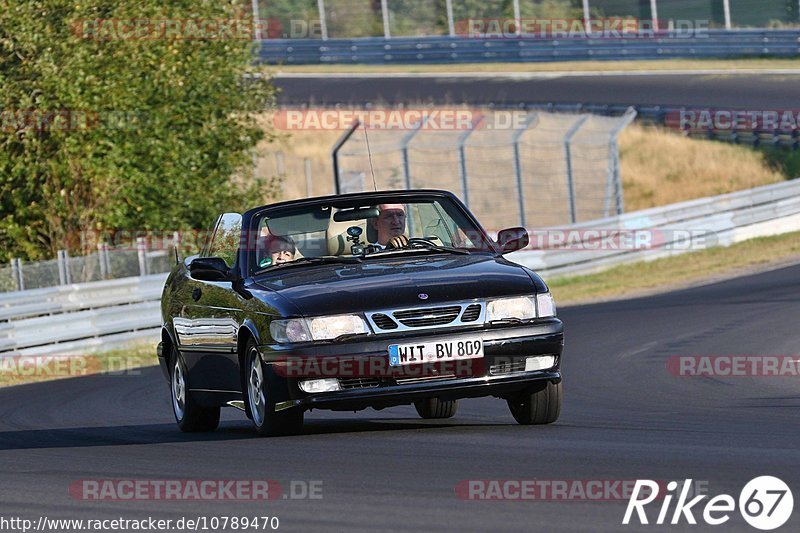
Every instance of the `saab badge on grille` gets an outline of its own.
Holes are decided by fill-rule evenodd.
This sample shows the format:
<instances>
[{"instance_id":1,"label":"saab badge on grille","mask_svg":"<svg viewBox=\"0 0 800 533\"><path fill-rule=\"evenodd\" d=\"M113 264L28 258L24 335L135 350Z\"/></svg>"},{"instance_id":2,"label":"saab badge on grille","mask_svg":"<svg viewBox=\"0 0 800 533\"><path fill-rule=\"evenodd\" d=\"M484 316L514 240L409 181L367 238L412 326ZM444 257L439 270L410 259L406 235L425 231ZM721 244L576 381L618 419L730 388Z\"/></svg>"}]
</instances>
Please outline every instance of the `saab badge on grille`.
<instances>
[{"instance_id":1,"label":"saab badge on grille","mask_svg":"<svg viewBox=\"0 0 800 533\"><path fill-rule=\"evenodd\" d=\"M427 300L429 296L425 293L420 293L419 295L418 293L418 298L422 300Z\"/></svg>"}]
</instances>

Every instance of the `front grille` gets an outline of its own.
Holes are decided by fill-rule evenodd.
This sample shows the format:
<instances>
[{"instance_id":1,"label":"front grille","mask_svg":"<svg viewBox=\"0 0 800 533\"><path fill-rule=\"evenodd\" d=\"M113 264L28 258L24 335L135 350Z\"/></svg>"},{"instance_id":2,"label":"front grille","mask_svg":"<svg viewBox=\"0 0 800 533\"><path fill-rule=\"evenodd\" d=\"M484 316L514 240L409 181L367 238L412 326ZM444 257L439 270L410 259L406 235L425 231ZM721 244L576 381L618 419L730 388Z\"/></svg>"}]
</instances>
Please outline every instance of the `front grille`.
<instances>
[{"instance_id":1,"label":"front grille","mask_svg":"<svg viewBox=\"0 0 800 533\"><path fill-rule=\"evenodd\" d=\"M405 326L413 328L435 326L448 324L456 320L461 310L461 306L447 306L449 307L426 308L394 312L393 316Z\"/></svg>"},{"instance_id":2,"label":"front grille","mask_svg":"<svg viewBox=\"0 0 800 533\"><path fill-rule=\"evenodd\" d=\"M397 323L391 318L385 314L381 313L378 313L372 316L373 320L377 326L381 329L386 330L390 330L397 329L398 327Z\"/></svg>"},{"instance_id":3,"label":"front grille","mask_svg":"<svg viewBox=\"0 0 800 533\"><path fill-rule=\"evenodd\" d=\"M485 303L473 301L461 303L450 303L444 305L406 309L393 309L367 312L366 316L375 333L401 332L435 328L446 328L480 324L484 321L485 311Z\"/></svg>"},{"instance_id":4,"label":"front grille","mask_svg":"<svg viewBox=\"0 0 800 533\"><path fill-rule=\"evenodd\" d=\"M358 377L356 378L339 378L339 383L342 389L350 389L363 388L376 387L380 386L380 378L374 378Z\"/></svg>"},{"instance_id":5,"label":"front grille","mask_svg":"<svg viewBox=\"0 0 800 533\"><path fill-rule=\"evenodd\" d=\"M526 363L524 359L516 361L505 362L489 366L489 373L492 375L496 375L517 372L521 372L525 371Z\"/></svg>"},{"instance_id":6,"label":"front grille","mask_svg":"<svg viewBox=\"0 0 800 533\"><path fill-rule=\"evenodd\" d=\"M455 378L455 374L445 374L443 375L430 376L407 378L399 378L395 380L398 385L434 381L445 380Z\"/></svg>"},{"instance_id":7,"label":"front grille","mask_svg":"<svg viewBox=\"0 0 800 533\"><path fill-rule=\"evenodd\" d=\"M463 322L475 322L480 316L482 308L480 304L470 304L467 308L462 315L461 320Z\"/></svg>"}]
</instances>

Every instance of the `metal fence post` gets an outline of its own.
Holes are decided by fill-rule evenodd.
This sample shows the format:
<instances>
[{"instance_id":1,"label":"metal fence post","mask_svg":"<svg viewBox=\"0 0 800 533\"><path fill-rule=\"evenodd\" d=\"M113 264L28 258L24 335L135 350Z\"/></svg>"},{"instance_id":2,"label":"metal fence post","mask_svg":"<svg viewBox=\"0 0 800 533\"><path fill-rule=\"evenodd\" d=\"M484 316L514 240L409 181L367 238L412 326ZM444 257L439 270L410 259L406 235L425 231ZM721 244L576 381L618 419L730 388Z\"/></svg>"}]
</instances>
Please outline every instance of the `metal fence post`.
<instances>
[{"instance_id":1,"label":"metal fence post","mask_svg":"<svg viewBox=\"0 0 800 533\"><path fill-rule=\"evenodd\" d=\"M513 0L513 8L515 23L515 35L520 36L521 34L521 18L520 5L519 0Z\"/></svg>"},{"instance_id":2,"label":"metal fence post","mask_svg":"<svg viewBox=\"0 0 800 533\"><path fill-rule=\"evenodd\" d=\"M481 116L472 126L471 128L459 137L458 142L459 164L459 168L462 190L462 198L465 205L469 208L470 204L469 200L468 177L466 162L465 144L470 135L476 130L485 117Z\"/></svg>"},{"instance_id":3,"label":"metal fence post","mask_svg":"<svg viewBox=\"0 0 800 533\"><path fill-rule=\"evenodd\" d=\"M384 32L384 39L390 39L391 37L390 30L390 26L388 4L388 0L381 0L381 7L383 24Z\"/></svg>"},{"instance_id":4,"label":"metal fence post","mask_svg":"<svg viewBox=\"0 0 800 533\"><path fill-rule=\"evenodd\" d=\"M654 31L658 30L658 15L657 0L650 0L651 18L651 22Z\"/></svg>"},{"instance_id":5,"label":"metal fence post","mask_svg":"<svg viewBox=\"0 0 800 533\"><path fill-rule=\"evenodd\" d=\"M285 175L285 164L284 155L282 151L278 151L275 153L276 165L276 172L279 177Z\"/></svg>"},{"instance_id":6,"label":"metal fence post","mask_svg":"<svg viewBox=\"0 0 800 533\"><path fill-rule=\"evenodd\" d=\"M312 171L311 162L310 158L305 158L304 161L305 176L306 180L306 185L307 197L313 197L313 188Z\"/></svg>"},{"instance_id":7,"label":"metal fence post","mask_svg":"<svg viewBox=\"0 0 800 533\"><path fill-rule=\"evenodd\" d=\"M453 15L452 0L446 0L446 13L448 25L449 36L451 37L455 36L454 20Z\"/></svg>"},{"instance_id":8,"label":"metal fence post","mask_svg":"<svg viewBox=\"0 0 800 533\"><path fill-rule=\"evenodd\" d=\"M340 174L339 155L339 151L343 145L347 142L359 126L362 123L357 118L347 131L346 130L337 141L332 150L333 167L333 171L335 183L335 190L336 194L341 194Z\"/></svg>"},{"instance_id":9,"label":"metal fence post","mask_svg":"<svg viewBox=\"0 0 800 533\"><path fill-rule=\"evenodd\" d=\"M181 232L177 231L177 230L173 232L172 245L173 249L173 253L176 259L176 263L178 263L181 256L181 236L182 238Z\"/></svg>"},{"instance_id":10,"label":"metal fence post","mask_svg":"<svg viewBox=\"0 0 800 533\"><path fill-rule=\"evenodd\" d=\"M317 0L319 16L320 18L320 26L321 38L323 41L328 40L328 35L326 19L325 12L324 0Z\"/></svg>"},{"instance_id":11,"label":"metal fence post","mask_svg":"<svg viewBox=\"0 0 800 533\"><path fill-rule=\"evenodd\" d=\"M527 116L525 123L512 135L514 162L514 168L517 185L518 202L520 214L520 226L527 227L525 208L524 189L522 181L522 172L520 155L519 150L519 140L524 133L529 129L531 124L538 120L538 113L532 113Z\"/></svg>"},{"instance_id":12,"label":"metal fence post","mask_svg":"<svg viewBox=\"0 0 800 533\"><path fill-rule=\"evenodd\" d=\"M104 243L97 243L97 253L98 261L100 269L100 273L101 279L108 279L107 264L104 257Z\"/></svg>"},{"instance_id":13,"label":"metal fence post","mask_svg":"<svg viewBox=\"0 0 800 533\"><path fill-rule=\"evenodd\" d=\"M590 25L591 18L589 0L583 0L584 27L585 32L588 36L591 30Z\"/></svg>"},{"instance_id":14,"label":"metal fence post","mask_svg":"<svg viewBox=\"0 0 800 533\"><path fill-rule=\"evenodd\" d=\"M731 17L730 4L730 0L723 0L724 15L725 23L725 28L730 31L732 27Z\"/></svg>"},{"instance_id":15,"label":"metal fence post","mask_svg":"<svg viewBox=\"0 0 800 533\"><path fill-rule=\"evenodd\" d=\"M140 276L146 276L148 273L146 251L146 243L144 237L138 237L136 241L137 245L138 258L139 264Z\"/></svg>"},{"instance_id":16,"label":"metal fence post","mask_svg":"<svg viewBox=\"0 0 800 533\"><path fill-rule=\"evenodd\" d=\"M571 154L571 143L574 136L583 124L588 120L589 115L582 117L575 122L565 135L564 140L564 153L566 166L568 197L570 213L570 220L572 224L576 224L577 218L575 200L574 181Z\"/></svg>"},{"instance_id":17,"label":"metal fence post","mask_svg":"<svg viewBox=\"0 0 800 533\"><path fill-rule=\"evenodd\" d=\"M105 263L106 267L106 271L109 279L113 279L113 273L110 258L109 248L107 243L103 243L103 259Z\"/></svg>"},{"instance_id":18,"label":"metal fence post","mask_svg":"<svg viewBox=\"0 0 800 533\"><path fill-rule=\"evenodd\" d=\"M251 4L253 13L254 35L254 41L261 41L263 36L262 35L261 30L258 0L252 0Z\"/></svg>"},{"instance_id":19,"label":"metal fence post","mask_svg":"<svg viewBox=\"0 0 800 533\"><path fill-rule=\"evenodd\" d=\"M12 258L11 262L12 272L12 277L14 278L16 286L18 291L21 291L25 289L22 262L19 258Z\"/></svg>"},{"instance_id":20,"label":"metal fence post","mask_svg":"<svg viewBox=\"0 0 800 533\"><path fill-rule=\"evenodd\" d=\"M620 121L610 133L609 152L609 165L604 204L604 216L610 216L610 206L612 197L614 198L615 210L617 215L622 214L624 206L621 182L618 137L625 128L634 120L637 115L637 111L633 107L629 107L620 119Z\"/></svg>"},{"instance_id":21,"label":"metal fence post","mask_svg":"<svg viewBox=\"0 0 800 533\"><path fill-rule=\"evenodd\" d=\"M407 191L412 188L410 170L410 164L408 156L408 146L418 132L424 127L429 117L426 114L422 119L417 127L403 137L401 141L401 150L403 165L404 181L404 185Z\"/></svg>"},{"instance_id":22,"label":"metal fence post","mask_svg":"<svg viewBox=\"0 0 800 533\"><path fill-rule=\"evenodd\" d=\"M60 285L67 285L71 283L71 278L68 265L69 256L67 250L58 250L57 255L58 266L59 276L59 281Z\"/></svg>"}]
</instances>

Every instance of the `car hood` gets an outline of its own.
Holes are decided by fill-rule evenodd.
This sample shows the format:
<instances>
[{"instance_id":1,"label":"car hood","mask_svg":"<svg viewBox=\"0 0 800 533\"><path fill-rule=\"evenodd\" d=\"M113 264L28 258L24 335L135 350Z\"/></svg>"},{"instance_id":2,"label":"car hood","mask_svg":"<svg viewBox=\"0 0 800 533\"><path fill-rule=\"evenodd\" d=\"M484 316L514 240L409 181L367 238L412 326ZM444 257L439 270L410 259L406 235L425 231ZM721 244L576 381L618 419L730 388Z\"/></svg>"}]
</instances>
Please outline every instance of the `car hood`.
<instances>
[{"instance_id":1,"label":"car hood","mask_svg":"<svg viewBox=\"0 0 800 533\"><path fill-rule=\"evenodd\" d=\"M262 288L274 292L293 303L304 316L325 315L429 305L451 301L530 294L546 288L540 278L526 269L501 257L474 254L469 256L441 255L369 259L359 264L308 265L288 268L259 276L254 283Z\"/></svg>"}]
</instances>

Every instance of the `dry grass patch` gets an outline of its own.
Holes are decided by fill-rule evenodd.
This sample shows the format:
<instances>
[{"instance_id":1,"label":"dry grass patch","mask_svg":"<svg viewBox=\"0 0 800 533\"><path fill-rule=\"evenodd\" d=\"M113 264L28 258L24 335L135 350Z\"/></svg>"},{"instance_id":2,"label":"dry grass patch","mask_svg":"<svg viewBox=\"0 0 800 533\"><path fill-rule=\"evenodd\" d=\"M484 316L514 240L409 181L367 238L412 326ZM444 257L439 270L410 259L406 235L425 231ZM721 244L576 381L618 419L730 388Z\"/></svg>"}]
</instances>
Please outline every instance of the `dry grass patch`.
<instances>
[{"instance_id":1,"label":"dry grass patch","mask_svg":"<svg viewBox=\"0 0 800 533\"><path fill-rule=\"evenodd\" d=\"M645 127L634 124L625 130L620 138L620 151L625 210L632 211L688 200L732 192L783 181L788 178L771 167L766 160L763 153L747 147L715 141L690 138L663 128Z\"/></svg>"}]
</instances>

